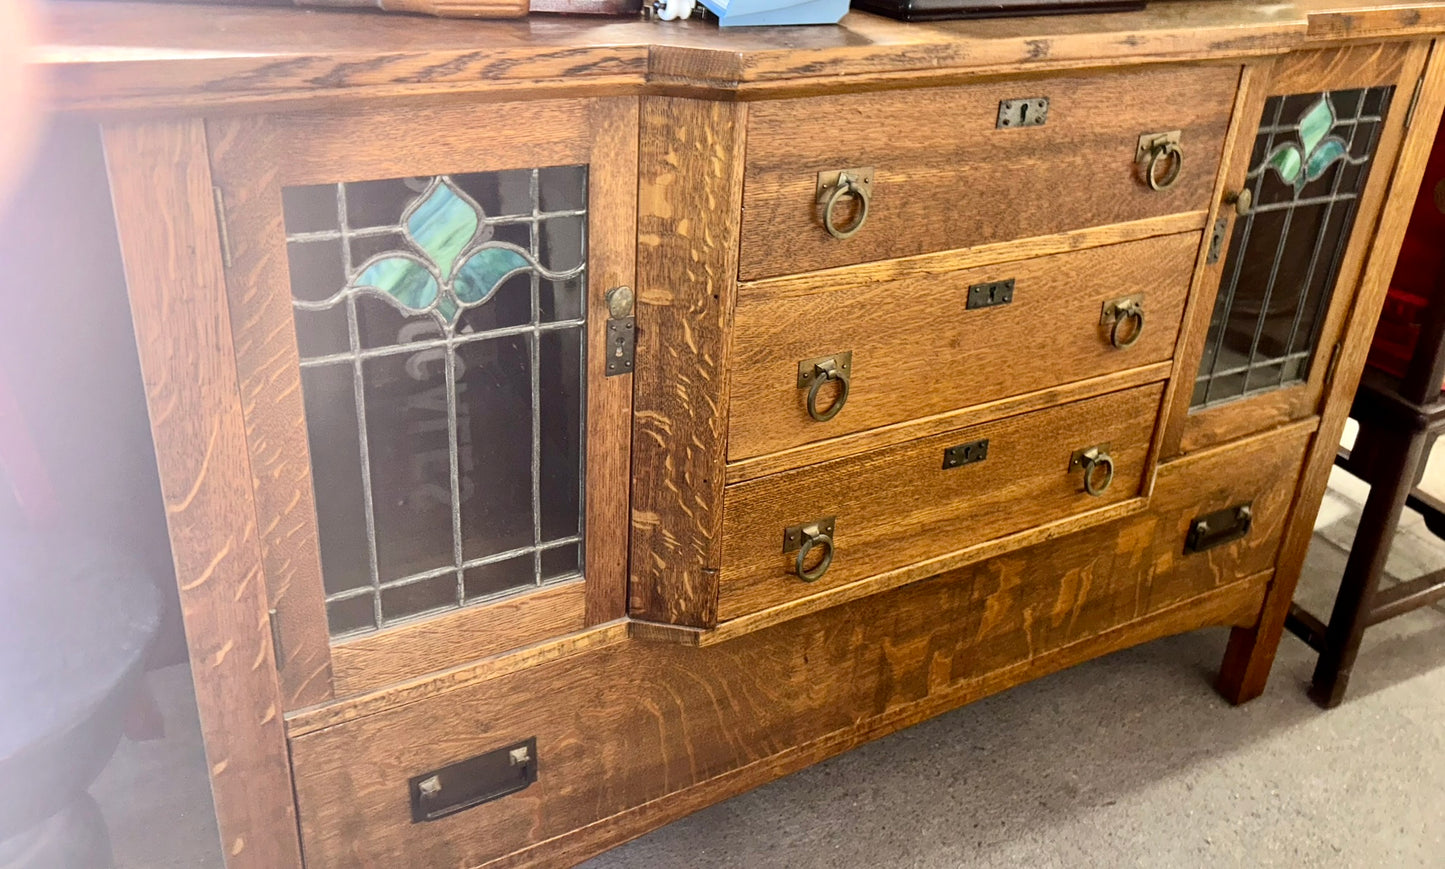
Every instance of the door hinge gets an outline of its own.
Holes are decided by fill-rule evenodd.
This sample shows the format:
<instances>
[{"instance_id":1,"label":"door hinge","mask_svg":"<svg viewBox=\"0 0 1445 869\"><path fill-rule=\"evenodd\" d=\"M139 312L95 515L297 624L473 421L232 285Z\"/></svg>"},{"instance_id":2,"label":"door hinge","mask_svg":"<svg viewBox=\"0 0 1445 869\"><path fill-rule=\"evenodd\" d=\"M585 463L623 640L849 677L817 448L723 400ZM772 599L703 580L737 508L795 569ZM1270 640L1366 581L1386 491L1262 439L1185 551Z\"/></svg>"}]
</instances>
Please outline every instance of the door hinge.
<instances>
[{"instance_id":1,"label":"door hinge","mask_svg":"<svg viewBox=\"0 0 1445 869\"><path fill-rule=\"evenodd\" d=\"M1406 114L1404 125L1405 131L1410 129L1420 101L1424 82L1423 74L1416 84Z\"/></svg>"},{"instance_id":2,"label":"door hinge","mask_svg":"<svg viewBox=\"0 0 1445 869\"><path fill-rule=\"evenodd\" d=\"M1329 361L1325 372L1323 385L1328 386L1333 380L1336 373L1342 350L1342 343L1336 343L1333 347Z\"/></svg>"},{"instance_id":3,"label":"door hinge","mask_svg":"<svg viewBox=\"0 0 1445 869\"><path fill-rule=\"evenodd\" d=\"M224 267L228 269L232 268L232 259L223 193L219 187L213 185L213 199L215 210L220 244Z\"/></svg>"},{"instance_id":4,"label":"door hinge","mask_svg":"<svg viewBox=\"0 0 1445 869\"><path fill-rule=\"evenodd\" d=\"M278 671L282 668L284 659L281 632L277 611L274 607L267 611L275 664Z\"/></svg>"}]
</instances>

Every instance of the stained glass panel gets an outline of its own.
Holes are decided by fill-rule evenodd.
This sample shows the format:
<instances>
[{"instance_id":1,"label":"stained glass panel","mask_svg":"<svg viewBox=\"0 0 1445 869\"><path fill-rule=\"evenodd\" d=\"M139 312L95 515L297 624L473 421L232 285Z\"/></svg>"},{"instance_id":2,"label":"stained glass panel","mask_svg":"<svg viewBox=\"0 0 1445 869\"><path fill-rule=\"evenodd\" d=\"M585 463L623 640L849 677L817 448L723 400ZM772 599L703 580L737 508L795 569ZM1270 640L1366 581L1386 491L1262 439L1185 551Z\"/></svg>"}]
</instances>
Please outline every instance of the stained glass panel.
<instances>
[{"instance_id":1,"label":"stained glass panel","mask_svg":"<svg viewBox=\"0 0 1445 869\"><path fill-rule=\"evenodd\" d=\"M328 617L333 637L371 631L395 622L577 577L582 573L585 420L586 166L350 182L283 189L288 258L309 437Z\"/></svg>"},{"instance_id":2,"label":"stained glass panel","mask_svg":"<svg viewBox=\"0 0 1445 869\"><path fill-rule=\"evenodd\" d=\"M1274 96L1266 102L1245 185L1252 195L1252 211L1234 220L1233 234L1192 398L1192 407L1210 406L1307 380L1339 269L1394 87Z\"/></svg>"}]
</instances>

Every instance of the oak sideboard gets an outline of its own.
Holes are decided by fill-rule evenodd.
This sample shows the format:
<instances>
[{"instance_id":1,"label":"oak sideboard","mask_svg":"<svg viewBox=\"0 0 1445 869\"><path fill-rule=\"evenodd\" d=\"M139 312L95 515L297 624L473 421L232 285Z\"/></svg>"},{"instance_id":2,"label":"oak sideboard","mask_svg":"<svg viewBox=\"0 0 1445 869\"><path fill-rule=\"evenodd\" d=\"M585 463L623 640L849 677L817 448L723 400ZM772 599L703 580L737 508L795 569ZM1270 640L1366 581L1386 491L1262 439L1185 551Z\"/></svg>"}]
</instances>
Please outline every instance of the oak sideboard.
<instances>
[{"instance_id":1,"label":"oak sideboard","mask_svg":"<svg viewBox=\"0 0 1445 869\"><path fill-rule=\"evenodd\" d=\"M720 30L714 23L547 18L481 23L314 10L55 3L35 62L48 78L52 110L99 134L139 351L223 849L232 867L560 865L578 861L696 809L951 708L1099 655L1201 626L1231 626L1217 688L1234 703L1262 692L1413 199L1445 104L1445 3L1163 1L1135 13L916 24L852 13L837 27Z\"/></svg>"}]
</instances>

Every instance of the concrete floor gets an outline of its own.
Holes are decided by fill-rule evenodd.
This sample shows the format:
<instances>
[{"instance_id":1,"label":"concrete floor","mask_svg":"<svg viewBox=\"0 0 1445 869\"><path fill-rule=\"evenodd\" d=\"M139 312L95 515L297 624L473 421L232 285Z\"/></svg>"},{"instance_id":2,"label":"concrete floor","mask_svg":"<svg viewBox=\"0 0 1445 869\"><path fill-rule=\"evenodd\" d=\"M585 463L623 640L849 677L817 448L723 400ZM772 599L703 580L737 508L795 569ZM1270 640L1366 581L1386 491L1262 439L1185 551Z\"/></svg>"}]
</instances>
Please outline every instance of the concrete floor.
<instances>
[{"instance_id":1,"label":"concrete floor","mask_svg":"<svg viewBox=\"0 0 1445 869\"><path fill-rule=\"evenodd\" d=\"M1445 866L1445 609L1411 613L1369 633L1344 706L1325 714L1303 694L1315 657L1296 639L1286 636L1266 695L1238 710L1223 702L1210 688L1227 632L1208 630L1156 642L1076 667L938 717L683 819L585 864L589 867L835 867ZM167 711L170 737L157 743L125 744L94 790L110 820L119 869L197 869L221 865L186 672L174 667L152 675ZM1320 615L1327 615L1365 488L1338 470L1330 483L1299 597ZM1445 565L1445 544L1429 535L1417 516L1407 515L1389 566L1399 580ZM1426 486L1445 495L1445 447L1433 459Z\"/></svg>"}]
</instances>

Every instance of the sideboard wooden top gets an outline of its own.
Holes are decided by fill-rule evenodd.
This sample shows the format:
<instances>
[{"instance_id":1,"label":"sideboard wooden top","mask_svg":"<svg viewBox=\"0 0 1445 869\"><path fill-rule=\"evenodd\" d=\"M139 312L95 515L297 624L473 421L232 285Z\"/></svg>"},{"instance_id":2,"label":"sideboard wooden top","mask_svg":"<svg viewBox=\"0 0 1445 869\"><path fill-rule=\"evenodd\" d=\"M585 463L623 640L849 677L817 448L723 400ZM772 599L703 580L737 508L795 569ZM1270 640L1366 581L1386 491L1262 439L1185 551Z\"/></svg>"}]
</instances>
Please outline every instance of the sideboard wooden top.
<instances>
[{"instance_id":1,"label":"sideboard wooden top","mask_svg":"<svg viewBox=\"0 0 1445 869\"><path fill-rule=\"evenodd\" d=\"M266 102L435 93L535 93L711 92L753 98L825 89L876 86L898 78L929 79L1140 61L1183 60L1274 53L1317 42L1410 36L1445 31L1445 0L1381 5L1345 0L1155 0L1142 12L906 24L856 11L837 26L720 29L712 22L672 22L539 16L513 21L467 21L318 9L96 2L82 0L48 5L45 39L32 56L50 79L51 104L61 110L196 110Z\"/></svg>"}]
</instances>

